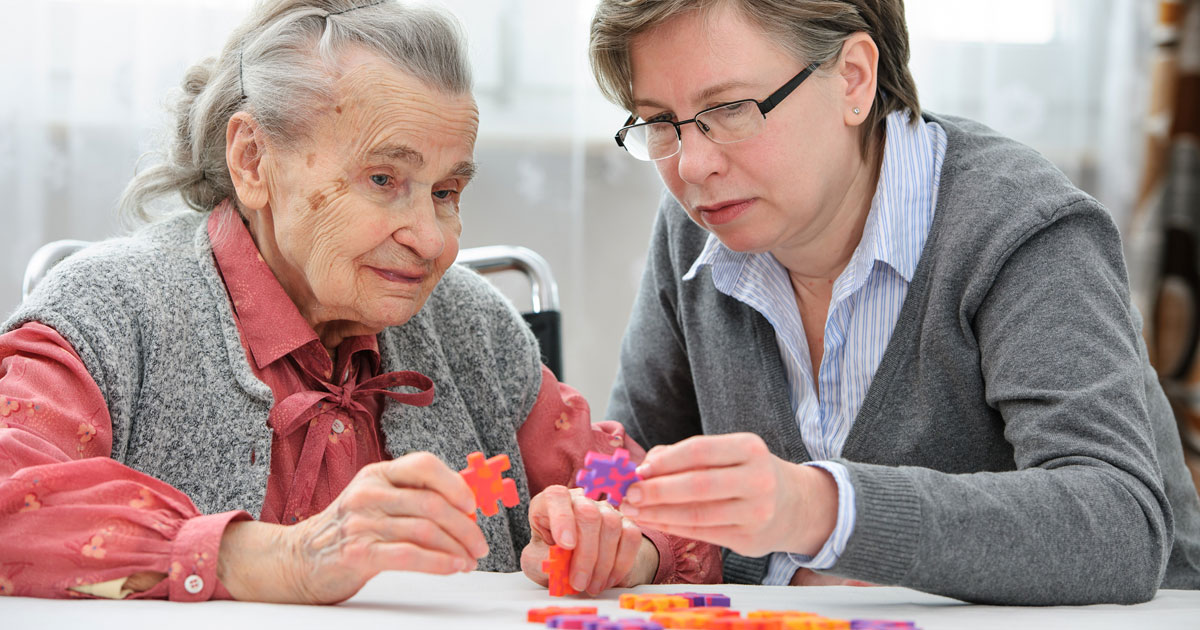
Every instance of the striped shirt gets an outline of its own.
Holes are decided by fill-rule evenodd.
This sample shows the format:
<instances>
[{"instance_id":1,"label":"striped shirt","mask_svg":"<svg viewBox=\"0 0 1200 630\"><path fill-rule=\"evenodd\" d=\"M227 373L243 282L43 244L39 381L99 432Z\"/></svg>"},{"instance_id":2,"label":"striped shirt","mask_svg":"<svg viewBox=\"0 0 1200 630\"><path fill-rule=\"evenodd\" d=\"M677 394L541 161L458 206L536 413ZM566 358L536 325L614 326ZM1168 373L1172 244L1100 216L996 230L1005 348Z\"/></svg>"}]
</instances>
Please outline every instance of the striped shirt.
<instances>
[{"instance_id":1,"label":"striped shirt","mask_svg":"<svg viewBox=\"0 0 1200 630\"><path fill-rule=\"evenodd\" d=\"M788 271L769 253L753 254L730 251L713 234L683 280L692 280L701 266L708 265L717 290L758 310L773 327L786 372L794 420L814 464L830 472L837 482L839 505L835 530L816 556L774 552L764 584L787 584L797 568L826 569L836 564L854 528L854 491L844 466L828 460L838 457L890 339L933 219L946 141L945 131L933 121L910 127L908 111L891 113L886 119L886 139L879 181L859 244L835 283L824 329L824 350L818 373L820 397L813 386L813 366Z\"/></svg>"}]
</instances>

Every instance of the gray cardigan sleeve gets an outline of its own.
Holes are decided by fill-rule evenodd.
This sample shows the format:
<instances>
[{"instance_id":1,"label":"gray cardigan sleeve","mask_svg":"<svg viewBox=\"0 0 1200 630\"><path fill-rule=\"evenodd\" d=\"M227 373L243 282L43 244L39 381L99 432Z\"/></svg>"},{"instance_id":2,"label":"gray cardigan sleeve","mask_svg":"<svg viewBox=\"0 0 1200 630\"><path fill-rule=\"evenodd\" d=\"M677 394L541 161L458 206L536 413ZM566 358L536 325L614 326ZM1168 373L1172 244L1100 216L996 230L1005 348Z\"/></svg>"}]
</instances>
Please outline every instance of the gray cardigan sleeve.
<instances>
[{"instance_id":1,"label":"gray cardigan sleeve","mask_svg":"<svg viewBox=\"0 0 1200 630\"><path fill-rule=\"evenodd\" d=\"M608 417L622 423L635 441L646 448L661 444L670 444L702 432L696 394L691 376L686 341L681 329L677 307L680 297L676 288L678 280L687 270L678 268L672 261L671 244L680 237L673 234L666 213L674 211L665 194L654 225L646 265L620 351L619 365L608 408Z\"/></svg>"},{"instance_id":2,"label":"gray cardigan sleeve","mask_svg":"<svg viewBox=\"0 0 1200 630\"><path fill-rule=\"evenodd\" d=\"M1015 471L950 473L915 467L887 467L846 461L857 496L855 530L833 573L884 583L894 583L975 602L1039 604L1135 603L1152 598L1162 578L1172 543L1172 514L1164 491L1148 415L1140 352L1140 329L1132 314L1118 232L1102 208L1088 200L1065 206L1007 247L993 272L967 288L965 304L978 304L977 310L964 309L959 322L976 339L987 404L998 411L1017 467Z\"/></svg>"}]
</instances>

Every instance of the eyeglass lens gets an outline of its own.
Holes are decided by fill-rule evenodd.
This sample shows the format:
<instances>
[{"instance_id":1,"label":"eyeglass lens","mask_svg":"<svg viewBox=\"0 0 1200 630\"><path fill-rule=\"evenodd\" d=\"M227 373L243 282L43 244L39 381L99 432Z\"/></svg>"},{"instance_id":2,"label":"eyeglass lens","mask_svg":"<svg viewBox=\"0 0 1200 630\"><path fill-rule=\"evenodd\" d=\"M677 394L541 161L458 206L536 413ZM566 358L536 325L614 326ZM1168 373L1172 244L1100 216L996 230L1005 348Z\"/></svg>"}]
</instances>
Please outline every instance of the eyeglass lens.
<instances>
[{"instance_id":1,"label":"eyeglass lens","mask_svg":"<svg viewBox=\"0 0 1200 630\"><path fill-rule=\"evenodd\" d=\"M733 143L750 138L762 129L764 120L755 102L747 100L732 103L701 112L696 117L695 122L702 132L712 141L722 144ZM680 137L674 124L666 122L655 122L630 128L623 139L627 147L634 156L642 159L657 160L672 156L680 150Z\"/></svg>"}]
</instances>

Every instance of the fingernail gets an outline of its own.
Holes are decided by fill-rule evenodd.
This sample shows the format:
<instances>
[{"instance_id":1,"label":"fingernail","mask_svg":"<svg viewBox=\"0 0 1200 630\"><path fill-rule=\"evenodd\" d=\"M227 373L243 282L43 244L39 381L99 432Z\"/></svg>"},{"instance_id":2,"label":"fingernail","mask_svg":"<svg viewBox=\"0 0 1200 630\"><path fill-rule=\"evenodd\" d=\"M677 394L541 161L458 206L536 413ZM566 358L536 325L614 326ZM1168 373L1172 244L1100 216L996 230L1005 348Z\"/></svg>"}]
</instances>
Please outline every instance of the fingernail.
<instances>
[{"instance_id":1,"label":"fingernail","mask_svg":"<svg viewBox=\"0 0 1200 630\"><path fill-rule=\"evenodd\" d=\"M473 551L475 558L481 558L489 554L489 548L486 543L482 543L476 547Z\"/></svg>"},{"instance_id":2,"label":"fingernail","mask_svg":"<svg viewBox=\"0 0 1200 630\"><path fill-rule=\"evenodd\" d=\"M626 502L621 506L621 512L625 515L631 517L636 517L638 513L638 508Z\"/></svg>"},{"instance_id":3,"label":"fingernail","mask_svg":"<svg viewBox=\"0 0 1200 630\"><path fill-rule=\"evenodd\" d=\"M461 558L457 558L454 562L454 570L457 572L463 572L466 566L466 561Z\"/></svg>"},{"instance_id":4,"label":"fingernail","mask_svg":"<svg viewBox=\"0 0 1200 630\"><path fill-rule=\"evenodd\" d=\"M564 547L573 549L575 545L575 537L573 532L568 530L561 537L560 543Z\"/></svg>"},{"instance_id":5,"label":"fingernail","mask_svg":"<svg viewBox=\"0 0 1200 630\"><path fill-rule=\"evenodd\" d=\"M634 503L640 503L643 498L643 494L641 490L637 488L630 488L625 495L625 499L629 502Z\"/></svg>"},{"instance_id":6,"label":"fingernail","mask_svg":"<svg viewBox=\"0 0 1200 630\"><path fill-rule=\"evenodd\" d=\"M643 464L638 466L635 470L636 474L643 478L648 477L650 472L649 466L647 464Z\"/></svg>"},{"instance_id":7,"label":"fingernail","mask_svg":"<svg viewBox=\"0 0 1200 630\"><path fill-rule=\"evenodd\" d=\"M577 572L572 580L572 585L575 590L580 591L584 591L587 586L587 575L583 572Z\"/></svg>"}]
</instances>

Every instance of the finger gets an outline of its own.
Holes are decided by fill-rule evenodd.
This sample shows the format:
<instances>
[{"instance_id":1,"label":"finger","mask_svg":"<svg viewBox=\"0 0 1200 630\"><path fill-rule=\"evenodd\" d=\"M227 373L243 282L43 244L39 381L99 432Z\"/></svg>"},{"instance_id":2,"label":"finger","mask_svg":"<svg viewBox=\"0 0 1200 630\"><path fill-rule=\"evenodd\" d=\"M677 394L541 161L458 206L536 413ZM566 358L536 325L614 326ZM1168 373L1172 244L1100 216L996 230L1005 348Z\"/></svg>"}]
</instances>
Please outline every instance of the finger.
<instances>
[{"instance_id":1,"label":"finger","mask_svg":"<svg viewBox=\"0 0 1200 630\"><path fill-rule=\"evenodd\" d=\"M689 471L657 476L631 485L624 496L627 503L640 509L644 506L663 504L677 504L738 498L745 496L748 488L756 488L764 481L761 477L750 474L751 469L747 466L734 466Z\"/></svg>"},{"instance_id":2,"label":"finger","mask_svg":"<svg viewBox=\"0 0 1200 630\"><path fill-rule=\"evenodd\" d=\"M399 488L387 486L382 488L369 488L357 489L352 497L348 497L344 504L351 508L360 508L365 514L376 510L389 518L402 517L412 517L426 519L435 523L461 545L465 554L477 559L487 555L488 547L486 539L474 518L467 518L440 493L427 489Z\"/></svg>"},{"instance_id":3,"label":"finger","mask_svg":"<svg viewBox=\"0 0 1200 630\"><path fill-rule=\"evenodd\" d=\"M411 487L428 489L439 493L461 513L474 514L476 507L474 495L469 486L459 473L451 469L437 457L426 451L408 454L396 459L379 463L380 471L389 483L397 487Z\"/></svg>"},{"instance_id":4,"label":"finger","mask_svg":"<svg viewBox=\"0 0 1200 630\"><path fill-rule=\"evenodd\" d=\"M573 504L574 500L573 495L563 486L551 486L538 495L542 500L537 509L540 521L544 521L547 530L544 534L545 539L566 549L575 549L577 542L577 528ZM531 520L534 511L531 506Z\"/></svg>"},{"instance_id":5,"label":"finger","mask_svg":"<svg viewBox=\"0 0 1200 630\"><path fill-rule=\"evenodd\" d=\"M521 556L521 564L523 573L533 582L544 587L548 586L549 579L542 567L544 562L549 556L549 547L545 542L534 540L523 549Z\"/></svg>"},{"instance_id":6,"label":"finger","mask_svg":"<svg viewBox=\"0 0 1200 630\"><path fill-rule=\"evenodd\" d=\"M623 518L621 525L621 535L613 567L605 587L606 589L623 582L627 578L634 566L642 543L643 537L640 527L627 518Z\"/></svg>"},{"instance_id":7,"label":"finger","mask_svg":"<svg viewBox=\"0 0 1200 630\"><path fill-rule=\"evenodd\" d=\"M652 449L637 469L638 474L647 479L653 477L697 469L731 466L770 454L762 438L752 433L736 433L732 434L705 436L693 436L673 445L660 449Z\"/></svg>"},{"instance_id":8,"label":"finger","mask_svg":"<svg viewBox=\"0 0 1200 630\"><path fill-rule=\"evenodd\" d=\"M446 575L464 571L468 568L467 560L460 556L422 548L414 544L406 543L386 543L373 546L369 558L370 567L375 571L392 570L411 571L434 574Z\"/></svg>"},{"instance_id":9,"label":"finger","mask_svg":"<svg viewBox=\"0 0 1200 630\"><path fill-rule=\"evenodd\" d=\"M382 544L400 543L408 543L427 550L462 557L468 564L474 564L476 556L436 523L430 520L421 518L403 517L399 518L387 518L375 524L374 533L377 533ZM349 520L346 524L347 533L353 534L354 525Z\"/></svg>"},{"instance_id":10,"label":"finger","mask_svg":"<svg viewBox=\"0 0 1200 630\"><path fill-rule=\"evenodd\" d=\"M626 508L626 514L642 526L647 527L649 523L699 527L739 526L749 523L765 523L773 516L765 503L760 505L741 499L716 500L677 504L664 504L636 508L636 513Z\"/></svg>"},{"instance_id":11,"label":"finger","mask_svg":"<svg viewBox=\"0 0 1200 630\"><path fill-rule=\"evenodd\" d=\"M602 523L602 519L598 503L580 495L575 495L573 503L574 515L578 536L577 545L573 552L571 560L570 581L573 588L578 591L585 591L589 585L597 559Z\"/></svg>"},{"instance_id":12,"label":"finger","mask_svg":"<svg viewBox=\"0 0 1200 630\"><path fill-rule=\"evenodd\" d=\"M586 591L594 595L599 593L604 589L612 571L620 543L622 515L614 509L606 502L598 504L601 515L601 527L598 545L596 563L592 571L590 580Z\"/></svg>"}]
</instances>

